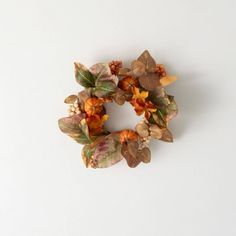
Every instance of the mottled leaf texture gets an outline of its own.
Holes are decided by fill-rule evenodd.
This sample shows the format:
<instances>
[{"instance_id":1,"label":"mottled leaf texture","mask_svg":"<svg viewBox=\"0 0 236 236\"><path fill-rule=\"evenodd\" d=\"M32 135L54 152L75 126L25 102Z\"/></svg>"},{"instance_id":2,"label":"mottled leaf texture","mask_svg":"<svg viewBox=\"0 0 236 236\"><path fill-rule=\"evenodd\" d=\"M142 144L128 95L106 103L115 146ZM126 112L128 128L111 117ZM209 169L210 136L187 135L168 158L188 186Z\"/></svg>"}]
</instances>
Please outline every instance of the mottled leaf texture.
<instances>
[{"instance_id":1,"label":"mottled leaf texture","mask_svg":"<svg viewBox=\"0 0 236 236\"><path fill-rule=\"evenodd\" d=\"M139 146L137 142L132 142L132 141L125 144L123 144L121 149L121 153L126 160L129 167L134 168L139 164L142 160L140 155L138 155L138 150Z\"/></svg>"},{"instance_id":2,"label":"mottled leaf texture","mask_svg":"<svg viewBox=\"0 0 236 236\"><path fill-rule=\"evenodd\" d=\"M166 108L166 120L167 122L174 118L177 114L178 112L178 108L176 103L173 97L169 98L170 102ZM169 95L168 97L170 97Z\"/></svg>"},{"instance_id":3,"label":"mottled leaf texture","mask_svg":"<svg viewBox=\"0 0 236 236\"><path fill-rule=\"evenodd\" d=\"M90 158L93 163L95 163L96 167L97 168L105 168L113 165L118 162L123 158L120 152L121 148L121 146L117 139L116 134L110 134L101 138L100 138L93 143L84 147L82 154L87 161L84 160L87 164Z\"/></svg>"},{"instance_id":4,"label":"mottled leaf texture","mask_svg":"<svg viewBox=\"0 0 236 236\"><path fill-rule=\"evenodd\" d=\"M163 128L162 131L162 136L160 140L167 142L173 142L173 137L171 133L167 128Z\"/></svg>"},{"instance_id":5,"label":"mottled leaf texture","mask_svg":"<svg viewBox=\"0 0 236 236\"><path fill-rule=\"evenodd\" d=\"M71 95L67 97L64 101L66 104L73 104L78 98L78 96L76 95Z\"/></svg>"},{"instance_id":6,"label":"mottled leaf texture","mask_svg":"<svg viewBox=\"0 0 236 236\"><path fill-rule=\"evenodd\" d=\"M81 85L86 88L93 87L95 86L95 82L96 78L85 66L79 63L74 63L75 67L75 77L77 82Z\"/></svg>"},{"instance_id":7,"label":"mottled leaf texture","mask_svg":"<svg viewBox=\"0 0 236 236\"><path fill-rule=\"evenodd\" d=\"M142 148L144 149L139 150L138 155L140 157L138 157L141 161L145 163L149 163L151 160L151 152L149 148L147 147Z\"/></svg>"},{"instance_id":8,"label":"mottled leaf texture","mask_svg":"<svg viewBox=\"0 0 236 236\"><path fill-rule=\"evenodd\" d=\"M99 80L96 84L96 88L94 88L93 94L98 97L106 97L112 95L114 92L115 94L116 88L117 90L116 84L112 81L103 80Z\"/></svg>"},{"instance_id":9,"label":"mottled leaf texture","mask_svg":"<svg viewBox=\"0 0 236 236\"><path fill-rule=\"evenodd\" d=\"M145 89L149 91L153 91L154 90L159 86L160 86L159 77L159 75L155 73L151 74L149 74L143 75L139 77L139 82L141 86Z\"/></svg>"},{"instance_id":10,"label":"mottled leaf texture","mask_svg":"<svg viewBox=\"0 0 236 236\"><path fill-rule=\"evenodd\" d=\"M80 114L79 115L75 115L70 117L62 118L58 121L58 123L60 130L72 138L79 143L84 144L90 143L91 141L90 137L89 139L88 127L85 118L84 120L84 115Z\"/></svg>"},{"instance_id":11,"label":"mottled leaf texture","mask_svg":"<svg viewBox=\"0 0 236 236\"><path fill-rule=\"evenodd\" d=\"M145 64L141 62L138 60L134 60L131 64L131 68L134 76L138 77L139 76L143 75L145 73L146 67L145 69Z\"/></svg>"},{"instance_id":12,"label":"mottled leaf texture","mask_svg":"<svg viewBox=\"0 0 236 236\"><path fill-rule=\"evenodd\" d=\"M110 68L108 63L98 63L96 64L91 67L90 66L90 70L92 73L93 74L97 77L97 79L105 77L108 77L112 75L111 72Z\"/></svg>"},{"instance_id":13,"label":"mottled leaf texture","mask_svg":"<svg viewBox=\"0 0 236 236\"><path fill-rule=\"evenodd\" d=\"M154 59L153 59L148 51L149 50L146 50L139 56L138 61L142 62L145 66L147 72L155 72L156 70L156 63Z\"/></svg>"}]
</instances>

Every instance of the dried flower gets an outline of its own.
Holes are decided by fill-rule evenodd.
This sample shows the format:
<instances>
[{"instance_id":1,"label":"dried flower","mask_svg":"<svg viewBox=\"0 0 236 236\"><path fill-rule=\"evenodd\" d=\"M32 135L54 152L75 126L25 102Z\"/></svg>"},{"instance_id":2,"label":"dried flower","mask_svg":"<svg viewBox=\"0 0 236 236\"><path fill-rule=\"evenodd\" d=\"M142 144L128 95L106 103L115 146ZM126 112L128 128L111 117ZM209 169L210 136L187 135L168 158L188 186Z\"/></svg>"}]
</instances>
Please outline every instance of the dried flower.
<instances>
[{"instance_id":1,"label":"dried flower","mask_svg":"<svg viewBox=\"0 0 236 236\"><path fill-rule=\"evenodd\" d=\"M109 65L111 72L113 75L117 75L119 71L120 68L122 68L122 62L120 61L113 61L109 63Z\"/></svg>"},{"instance_id":2,"label":"dried flower","mask_svg":"<svg viewBox=\"0 0 236 236\"><path fill-rule=\"evenodd\" d=\"M120 82L119 80L118 87L125 91L132 92L132 90L134 87L138 87L139 84L137 79L131 76L128 76L124 77Z\"/></svg>"}]
</instances>

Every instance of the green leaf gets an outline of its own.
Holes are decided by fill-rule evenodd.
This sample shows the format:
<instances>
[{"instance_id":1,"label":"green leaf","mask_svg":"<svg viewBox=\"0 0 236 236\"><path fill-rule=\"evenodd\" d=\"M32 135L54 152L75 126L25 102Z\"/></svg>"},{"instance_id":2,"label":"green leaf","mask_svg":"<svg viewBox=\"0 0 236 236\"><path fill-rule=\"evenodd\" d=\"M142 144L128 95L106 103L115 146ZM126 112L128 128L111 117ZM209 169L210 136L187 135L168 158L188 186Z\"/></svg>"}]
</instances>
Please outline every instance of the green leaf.
<instances>
[{"instance_id":1,"label":"green leaf","mask_svg":"<svg viewBox=\"0 0 236 236\"><path fill-rule=\"evenodd\" d=\"M72 138L77 142L83 144L91 143L92 140L91 140L89 136L88 128L85 118L84 120L84 115L80 114L78 115L76 115L69 117L59 119L58 124L61 131L66 134Z\"/></svg>"},{"instance_id":2,"label":"green leaf","mask_svg":"<svg viewBox=\"0 0 236 236\"><path fill-rule=\"evenodd\" d=\"M116 84L112 81L106 80L100 80L96 83L96 87L94 89L93 94L98 97L106 97L111 95L115 92L117 88Z\"/></svg>"},{"instance_id":3,"label":"green leaf","mask_svg":"<svg viewBox=\"0 0 236 236\"><path fill-rule=\"evenodd\" d=\"M79 63L74 63L75 67L75 77L77 82L81 85L86 88L93 87L95 86L95 82L96 78L85 66Z\"/></svg>"},{"instance_id":4,"label":"green leaf","mask_svg":"<svg viewBox=\"0 0 236 236\"><path fill-rule=\"evenodd\" d=\"M119 142L116 134L109 134L109 135L101 137L97 139L92 143L88 145L85 146L82 151L82 156L85 163L88 168L90 162L94 163L94 168L105 168L110 166L113 165L118 162L123 158L120 152L121 148L121 144Z\"/></svg>"}]
</instances>

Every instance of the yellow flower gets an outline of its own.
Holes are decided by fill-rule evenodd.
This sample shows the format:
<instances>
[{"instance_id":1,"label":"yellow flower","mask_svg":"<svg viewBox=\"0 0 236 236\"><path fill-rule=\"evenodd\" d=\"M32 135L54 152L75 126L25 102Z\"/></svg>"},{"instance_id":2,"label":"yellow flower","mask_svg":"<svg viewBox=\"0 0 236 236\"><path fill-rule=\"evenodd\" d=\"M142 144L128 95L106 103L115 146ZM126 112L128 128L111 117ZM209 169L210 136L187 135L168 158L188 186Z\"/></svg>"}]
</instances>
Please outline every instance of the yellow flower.
<instances>
[{"instance_id":1,"label":"yellow flower","mask_svg":"<svg viewBox=\"0 0 236 236\"><path fill-rule=\"evenodd\" d=\"M145 100L148 96L149 92L148 94L148 91L144 91L140 92L139 89L140 88L134 87L133 90L133 95L132 99L136 99L134 100L138 99L140 101L145 102Z\"/></svg>"}]
</instances>

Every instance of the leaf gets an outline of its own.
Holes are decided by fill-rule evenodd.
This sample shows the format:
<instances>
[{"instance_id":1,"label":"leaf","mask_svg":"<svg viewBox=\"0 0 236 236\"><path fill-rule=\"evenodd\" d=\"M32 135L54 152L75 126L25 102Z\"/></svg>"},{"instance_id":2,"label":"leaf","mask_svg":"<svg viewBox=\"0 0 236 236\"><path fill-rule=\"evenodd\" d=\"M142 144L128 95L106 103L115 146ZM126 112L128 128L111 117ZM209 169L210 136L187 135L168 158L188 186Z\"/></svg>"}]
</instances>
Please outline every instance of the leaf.
<instances>
[{"instance_id":1,"label":"leaf","mask_svg":"<svg viewBox=\"0 0 236 236\"><path fill-rule=\"evenodd\" d=\"M123 68L123 67L119 69L118 74L118 75L123 76L130 75L131 74L131 70L128 68Z\"/></svg>"},{"instance_id":2,"label":"leaf","mask_svg":"<svg viewBox=\"0 0 236 236\"><path fill-rule=\"evenodd\" d=\"M146 50L139 56L138 61L142 62L144 64L147 71L148 72L155 72L156 70L156 63L154 59L153 59L148 51L149 50Z\"/></svg>"},{"instance_id":3,"label":"leaf","mask_svg":"<svg viewBox=\"0 0 236 236\"><path fill-rule=\"evenodd\" d=\"M117 134L113 134L113 133L106 136L102 139L100 139L97 143L94 151L93 160L97 165L96 167L101 168L105 168L110 166L113 165L118 162L123 158L120 152L121 148L121 146L118 140Z\"/></svg>"},{"instance_id":4,"label":"leaf","mask_svg":"<svg viewBox=\"0 0 236 236\"><path fill-rule=\"evenodd\" d=\"M150 136L155 139L160 139L162 136L162 132L161 128L160 128L156 125L150 125L150 129L149 127L150 132Z\"/></svg>"},{"instance_id":5,"label":"leaf","mask_svg":"<svg viewBox=\"0 0 236 236\"><path fill-rule=\"evenodd\" d=\"M167 128L163 128L162 131L162 136L160 140L167 142L173 142L173 138L172 134Z\"/></svg>"},{"instance_id":6,"label":"leaf","mask_svg":"<svg viewBox=\"0 0 236 236\"><path fill-rule=\"evenodd\" d=\"M145 64L144 64L138 60L134 60L131 64L131 68L133 75L138 77L139 76L143 75L145 73L146 67L145 69Z\"/></svg>"},{"instance_id":7,"label":"leaf","mask_svg":"<svg viewBox=\"0 0 236 236\"><path fill-rule=\"evenodd\" d=\"M141 162L140 156L136 155L138 154L138 148L139 146L137 142L131 142L133 141L126 143L122 145L121 152L121 153L126 160L129 167L134 168Z\"/></svg>"},{"instance_id":8,"label":"leaf","mask_svg":"<svg viewBox=\"0 0 236 236\"><path fill-rule=\"evenodd\" d=\"M97 82L96 87L97 88L94 88L93 94L98 97L106 97L111 95L115 92L117 88L115 83L111 81L101 81L101 80Z\"/></svg>"},{"instance_id":9,"label":"leaf","mask_svg":"<svg viewBox=\"0 0 236 236\"><path fill-rule=\"evenodd\" d=\"M151 160L151 152L149 148L147 147L142 148L144 149L139 150L138 155L140 157L138 157L141 161L145 163L149 163Z\"/></svg>"},{"instance_id":10,"label":"leaf","mask_svg":"<svg viewBox=\"0 0 236 236\"><path fill-rule=\"evenodd\" d=\"M80 92L79 92L78 96L81 109L84 110L85 108L85 103L90 97L91 99L92 93L92 89L90 88L88 88L84 90Z\"/></svg>"},{"instance_id":11,"label":"leaf","mask_svg":"<svg viewBox=\"0 0 236 236\"><path fill-rule=\"evenodd\" d=\"M144 138L149 136L149 129L148 125L144 122L137 124L135 128L136 132L142 137Z\"/></svg>"},{"instance_id":12,"label":"leaf","mask_svg":"<svg viewBox=\"0 0 236 236\"><path fill-rule=\"evenodd\" d=\"M73 104L78 98L79 97L75 95L71 95L67 97L64 101L64 103L69 104Z\"/></svg>"},{"instance_id":13,"label":"leaf","mask_svg":"<svg viewBox=\"0 0 236 236\"><path fill-rule=\"evenodd\" d=\"M145 89L149 91L153 91L154 90L159 86L160 86L159 78L160 80L160 78L158 74L154 73L153 74L149 74L140 76L139 78L139 82L141 86Z\"/></svg>"},{"instance_id":14,"label":"leaf","mask_svg":"<svg viewBox=\"0 0 236 236\"><path fill-rule=\"evenodd\" d=\"M119 105L123 105L125 103L126 99L125 92L122 90L118 88L116 91L116 93L115 93L113 98L115 102Z\"/></svg>"},{"instance_id":15,"label":"leaf","mask_svg":"<svg viewBox=\"0 0 236 236\"><path fill-rule=\"evenodd\" d=\"M160 127L165 127L167 126L163 112L159 109L156 109L158 110L154 113L152 113L152 117L155 123Z\"/></svg>"},{"instance_id":16,"label":"leaf","mask_svg":"<svg viewBox=\"0 0 236 236\"><path fill-rule=\"evenodd\" d=\"M86 88L93 87L95 86L95 82L96 78L85 66L79 63L74 63L75 67L75 77L77 82L81 85Z\"/></svg>"},{"instance_id":17,"label":"leaf","mask_svg":"<svg viewBox=\"0 0 236 236\"><path fill-rule=\"evenodd\" d=\"M167 86L171 84L172 83L178 79L174 76L167 76L165 77L161 77L160 82L161 85L163 86Z\"/></svg>"},{"instance_id":18,"label":"leaf","mask_svg":"<svg viewBox=\"0 0 236 236\"><path fill-rule=\"evenodd\" d=\"M90 68L91 73L97 77L97 79L111 76L112 75L111 72L110 68L108 63L98 63L96 64L91 67Z\"/></svg>"},{"instance_id":19,"label":"leaf","mask_svg":"<svg viewBox=\"0 0 236 236\"><path fill-rule=\"evenodd\" d=\"M59 119L58 124L61 131L69 136L79 143L84 144L90 143L91 141L90 137L89 136L87 124L84 118L85 118L84 115L80 114L73 116Z\"/></svg>"},{"instance_id":20,"label":"leaf","mask_svg":"<svg viewBox=\"0 0 236 236\"><path fill-rule=\"evenodd\" d=\"M172 100L168 106L166 108L165 113L166 111L166 116L165 118L167 122L174 118L177 114L178 112L178 108L176 103L174 99L172 99Z\"/></svg>"}]
</instances>

